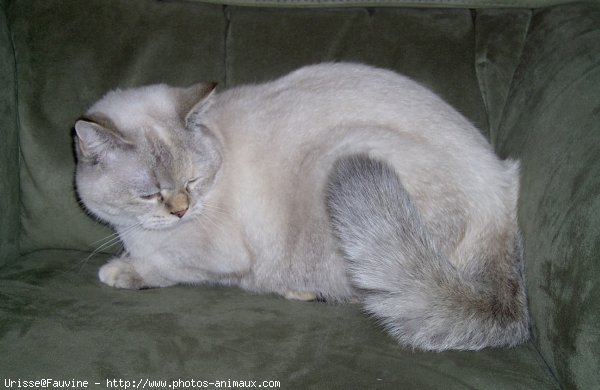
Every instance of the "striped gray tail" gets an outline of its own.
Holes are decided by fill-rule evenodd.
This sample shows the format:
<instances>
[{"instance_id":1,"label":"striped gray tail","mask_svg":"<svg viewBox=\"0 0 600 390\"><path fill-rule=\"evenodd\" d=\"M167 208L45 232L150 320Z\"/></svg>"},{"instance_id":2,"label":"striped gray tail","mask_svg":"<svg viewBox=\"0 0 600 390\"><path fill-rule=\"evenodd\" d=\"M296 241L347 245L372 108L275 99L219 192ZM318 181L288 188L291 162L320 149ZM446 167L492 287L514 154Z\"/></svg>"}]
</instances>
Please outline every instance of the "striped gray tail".
<instances>
[{"instance_id":1,"label":"striped gray tail","mask_svg":"<svg viewBox=\"0 0 600 390\"><path fill-rule=\"evenodd\" d=\"M396 173L384 163L362 156L341 159L335 165L331 174L328 189L328 207L334 230L347 262L349 273L355 286L363 292L363 304L366 311L378 319L389 332L401 345L417 349L439 351L450 349L475 350L492 346L514 346L527 340L529 336L529 325L521 258L522 254L518 233L509 237L503 245L510 249L502 251L484 248L478 251L482 258L471 262L469 270L459 269L437 250L418 209L414 205Z\"/></svg>"}]
</instances>

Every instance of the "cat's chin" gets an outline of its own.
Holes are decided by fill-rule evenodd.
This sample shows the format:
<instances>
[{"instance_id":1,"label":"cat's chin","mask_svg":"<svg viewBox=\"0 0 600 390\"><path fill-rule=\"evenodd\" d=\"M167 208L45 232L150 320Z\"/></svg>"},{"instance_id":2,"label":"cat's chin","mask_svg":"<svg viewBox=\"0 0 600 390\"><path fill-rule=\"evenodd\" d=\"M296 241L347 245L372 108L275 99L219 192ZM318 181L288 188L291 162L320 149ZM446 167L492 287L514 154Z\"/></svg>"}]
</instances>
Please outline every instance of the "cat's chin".
<instances>
[{"instance_id":1,"label":"cat's chin","mask_svg":"<svg viewBox=\"0 0 600 390\"><path fill-rule=\"evenodd\" d=\"M159 218L153 218L146 221L142 221L140 225L143 230L152 231L167 231L175 228L182 225L189 221L188 217L179 219L164 217Z\"/></svg>"},{"instance_id":2,"label":"cat's chin","mask_svg":"<svg viewBox=\"0 0 600 390\"><path fill-rule=\"evenodd\" d=\"M150 231L166 231L171 230L182 224L182 222L180 221L176 221L171 223L157 224L144 224L142 223L141 227L143 230Z\"/></svg>"},{"instance_id":3,"label":"cat's chin","mask_svg":"<svg viewBox=\"0 0 600 390\"><path fill-rule=\"evenodd\" d=\"M181 218L172 216L160 215L156 215L148 217L126 218L128 219L119 220L112 218L108 222L108 224L118 231L131 231L135 230L150 231L168 231L194 220L194 215L190 213Z\"/></svg>"}]
</instances>

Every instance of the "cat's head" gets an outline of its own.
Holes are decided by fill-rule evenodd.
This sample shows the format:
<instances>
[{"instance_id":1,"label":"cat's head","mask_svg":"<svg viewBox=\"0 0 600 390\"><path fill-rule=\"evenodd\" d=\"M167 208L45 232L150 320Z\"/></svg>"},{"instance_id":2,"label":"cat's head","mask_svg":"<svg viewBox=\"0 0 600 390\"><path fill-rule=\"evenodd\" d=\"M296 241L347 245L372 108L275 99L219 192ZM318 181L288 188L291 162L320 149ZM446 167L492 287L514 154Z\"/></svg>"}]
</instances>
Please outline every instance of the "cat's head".
<instances>
[{"instance_id":1,"label":"cat's head","mask_svg":"<svg viewBox=\"0 0 600 390\"><path fill-rule=\"evenodd\" d=\"M110 92L90 108L85 116L75 123L75 145L77 158L76 181L77 192L86 209L103 221L117 227L139 226L153 230L166 229L200 214L205 206L203 199L210 190L221 165L221 151L219 142L212 132L194 120L208 110L213 99L214 83L196 85L189 88L176 88L163 85L157 85Z\"/></svg>"}]
</instances>

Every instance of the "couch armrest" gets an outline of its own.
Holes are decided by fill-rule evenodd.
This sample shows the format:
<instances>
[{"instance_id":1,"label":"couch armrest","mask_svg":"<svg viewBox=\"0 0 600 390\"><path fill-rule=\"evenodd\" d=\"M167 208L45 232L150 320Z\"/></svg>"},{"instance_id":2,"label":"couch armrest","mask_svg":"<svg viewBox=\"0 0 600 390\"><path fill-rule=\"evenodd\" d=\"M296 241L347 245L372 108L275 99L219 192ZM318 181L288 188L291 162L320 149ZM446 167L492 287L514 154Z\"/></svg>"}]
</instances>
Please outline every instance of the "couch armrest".
<instances>
[{"instance_id":1,"label":"couch armrest","mask_svg":"<svg viewBox=\"0 0 600 390\"><path fill-rule=\"evenodd\" d=\"M496 138L500 154L515 156L521 160L522 176L519 216L524 236L530 306L534 320L534 334L536 345L565 388L591 388L600 383L600 337L600 201L600 5L590 3L534 11L522 58L514 76L503 119Z\"/></svg>"},{"instance_id":2,"label":"couch armrest","mask_svg":"<svg viewBox=\"0 0 600 390\"><path fill-rule=\"evenodd\" d=\"M15 258L18 252L18 236L20 224L19 219L19 165L18 124L16 90L16 80L15 57L12 40L7 21L4 2L0 0L0 87L0 136L0 267Z\"/></svg>"}]
</instances>

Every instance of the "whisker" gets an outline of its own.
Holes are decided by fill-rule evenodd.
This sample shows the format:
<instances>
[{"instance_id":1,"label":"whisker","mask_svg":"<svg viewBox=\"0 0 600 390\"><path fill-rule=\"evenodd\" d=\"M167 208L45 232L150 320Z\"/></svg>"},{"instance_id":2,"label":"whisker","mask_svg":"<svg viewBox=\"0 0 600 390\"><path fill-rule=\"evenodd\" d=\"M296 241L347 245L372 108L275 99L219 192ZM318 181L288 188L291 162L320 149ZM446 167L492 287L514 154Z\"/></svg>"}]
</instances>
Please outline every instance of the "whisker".
<instances>
[{"instance_id":1,"label":"whisker","mask_svg":"<svg viewBox=\"0 0 600 390\"><path fill-rule=\"evenodd\" d=\"M117 242L122 241L122 239L138 229L137 228L141 225L138 223L125 228L122 232L116 232L104 238L109 240L102 244L93 251L97 253L112 246ZM101 240L95 242L101 241Z\"/></svg>"},{"instance_id":2,"label":"whisker","mask_svg":"<svg viewBox=\"0 0 600 390\"><path fill-rule=\"evenodd\" d=\"M220 232L220 234L224 234L224 227L223 225L216 222L211 216L207 214L202 214L204 215L199 215L195 217L200 224L200 225L206 229L208 228L207 224L209 224L214 228Z\"/></svg>"},{"instance_id":3,"label":"whisker","mask_svg":"<svg viewBox=\"0 0 600 390\"><path fill-rule=\"evenodd\" d=\"M99 243L107 239L111 239L111 241L114 237L118 236L118 233L116 232L113 233L105 237L99 239L89 244L89 246L94 246Z\"/></svg>"},{"instance_id":4,"label":"whisker","mask_svg":"<svg viewBox=\"0 0 600 390\"><path fill-rule=\"evenodd\" d=\"M206 214L200 214L202 215L198 215L194 216L195 220L199 222L201 227L202 227L206 228L205 223L206 222L210 222L211 226L217 227L216 223L212 220L209 218L208 218Z\"/></svg>"},{"instance_id":5,"label":"whisker","mask_svg":"<svg viewBox=\"0 0 600 390\"><path fill-rule=\"evenodd\" d=\"M219 213L220 214L227 216L231 216L230 212L227 210L221 207L214 205L210 203L204 203L203 205L207 210Z\"/></svg>"},{"instance_id":6,"label":"whisker","mask_svg":"<svg viewBox=\"0 0 600 390\"><path fill-rule=\"evenodd\" d=\"M120 232L116 232L111 234L96 241L90 245L96 244L104 240L108 240L101 244L96 248L87 256L78 262L68 269L69 271L74 268L79 266L79 273L88 261L96 255L119 244L122 244L123 239L133 234L138 231L143 229L140 223L136 223L127 227Z\"/></svg>"}]
</instances>

